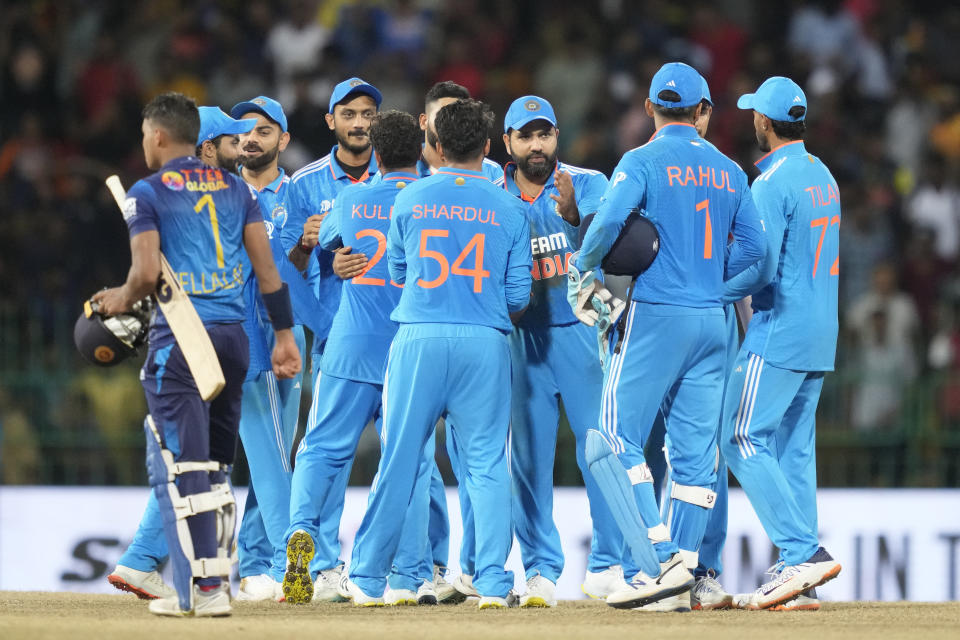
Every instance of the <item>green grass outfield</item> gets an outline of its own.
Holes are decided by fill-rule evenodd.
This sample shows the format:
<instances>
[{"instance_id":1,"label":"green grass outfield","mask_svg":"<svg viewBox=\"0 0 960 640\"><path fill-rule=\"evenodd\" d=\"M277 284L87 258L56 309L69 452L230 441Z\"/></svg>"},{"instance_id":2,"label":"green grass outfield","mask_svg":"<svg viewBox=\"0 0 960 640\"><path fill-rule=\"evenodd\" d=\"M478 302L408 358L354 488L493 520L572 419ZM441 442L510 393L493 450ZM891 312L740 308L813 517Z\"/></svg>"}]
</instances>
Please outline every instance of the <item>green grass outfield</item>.
<instances>
[{"instance_id":1,"label":"green grass outfield","mask_svg":"<svg viewBox=\"0 0 960 640\"><path fill-rule=\"evenodd\" d=\"M696 638L700 640L759 638L770 639L875 637L880 638L960 638L960 603L911 603L827 602L819 612L768 612L730 611L677 613L646 613L616 610L596 601L568 601L551 610L506 610L480 611L471 602L456 606L357 608L345 603L295 606L278 603L234 603L234 616L214 619L175 619L152 616L147 610L147 603L127 594L110 595L45 592L0 592L0 638L38 640L49 638L125 638L131 640L214 638L354 639L360 638L446 640L463 640L473 638L523 638L529 640L625 638Z\"/></svg>"}]
</instances>

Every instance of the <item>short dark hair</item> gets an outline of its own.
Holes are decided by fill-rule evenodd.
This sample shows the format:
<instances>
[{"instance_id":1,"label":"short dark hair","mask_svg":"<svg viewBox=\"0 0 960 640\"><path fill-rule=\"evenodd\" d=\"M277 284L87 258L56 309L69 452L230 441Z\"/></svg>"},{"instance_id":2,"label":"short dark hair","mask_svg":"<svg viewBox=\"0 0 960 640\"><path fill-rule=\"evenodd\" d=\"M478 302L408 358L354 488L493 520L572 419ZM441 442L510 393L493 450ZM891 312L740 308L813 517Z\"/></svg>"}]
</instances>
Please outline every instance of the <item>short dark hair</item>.
<instances>
[{"instance_id":1,"label":"short dark hair","mask_svg":"<svg viewBox=\"0 0 960 640\"><path fill-rule=\"evenodd\" d=\"M455 162L466 162L482 155L494 122L494 114L485 103L469 99L460 99L440 109L437 114L435 123L438 139L443 148L444 156Z\"/></svg>"},{"instance_id":2,"label":"short dark hair","mask_svg":"<svg viewBox=\"0 0 960 640\"><path fill-rule=\"evenodd\" d=\"M142 116L144 120L149 120L166 130L176 141L195 145L199 134L200 126L200 118L198 109L194 100L180 93L174 92L168 92L157 95L143 109Z\"/></svg>"},{"instance_id":3,"label":"short dark hair","mask_svg":"<svg viewBox=\"0 0 960 640\"><path fill-rule=\"evenodd\" d=\"M695 117L696 109L699 103L686 107L666 107L654 102L653 109L660 117L670 121L693 122ZM680 102L681 96L675 91L668 89L660 91L657 96L659 100L670 102Z\"/></svg>"},{"instance_id":4,"label":"short dark hair","mask_svg":"<svg viewBox=\"0 0 960 640\"><path fill-rule=\"evenodd\" d=\"M426 104L445 98L467 99L471 99L471 94L467 88L452 81L443 81L435 83L426 94L425 99Z\"/></svg>"},{"instance_id":5,"label":"short dark hair","mask_svg":"<svg viewBox=\"0 0 960 640\"><path fill-rule=\"evenodd\" d=\"M389 110L378 114L371 125L369 136L373 147L379 155L382 163L381 170L397 169L415 166L420 158L423 135L418 122L411 114L396 110Z\"/></svg>"},{"instance_id":6,"label":"short dark hair","mask_svg":"<svg viewBox=\"0 0 960 640\"><path fill-rule=\"evenodd\" d=\"M787 121L779 121L771 119L772 128L774 133L778 138L788 140L799 140L803 139L805 132L805 121L801 120L793 122ZM795 105L788 110L788 115L795 118L804 116L806 112L806 108L799 105Z\"/></svg>"}]
</instances>

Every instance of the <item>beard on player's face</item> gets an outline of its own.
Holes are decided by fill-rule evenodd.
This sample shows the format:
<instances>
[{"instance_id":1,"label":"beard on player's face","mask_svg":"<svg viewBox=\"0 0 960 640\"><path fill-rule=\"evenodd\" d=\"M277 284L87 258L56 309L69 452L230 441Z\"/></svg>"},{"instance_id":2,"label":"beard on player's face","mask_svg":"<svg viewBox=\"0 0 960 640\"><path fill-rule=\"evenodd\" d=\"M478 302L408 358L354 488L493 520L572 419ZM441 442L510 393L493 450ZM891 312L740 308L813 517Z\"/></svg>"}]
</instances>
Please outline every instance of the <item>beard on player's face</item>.
<instances>
[{"instance_id":1,"label":"beard on player's face","mask_svg":"<svg viewBox=\"0 0 960 640\"><path fill-rule=\"evenodd\" d=\"M371 146L368 130L357 128L352 128L342 135L340 131L336 132L337 141L339 145L354 154L360 154L368 150Z\"/></svg>"},{"instance_id":2,"label":"beard on player's face","mask_svg":"<svg viewBox=\"0 0 960 640\"><path fill-rule=\"evenodd\" d=\"M216 155L219 168L223 169L235 174L238 173L239 156L235 157L224 156L219 148Z\"/></svg>"},{"instance_id":3,"label":"beard on player's face","mask_svg":"<svg viewBox=\"0 0 960 640\"><path fill-rule=\"evenodd\" d=\"M426 141L427 145L432 149L436 149L436 146L439 141L439 139L435 131L432 127L428 125L426 132Z\"/></svg>"},{"instance_id":4,"label":"beard on player's face","mask_svg":"<svg viewBox=\"0 0 960 640\"><path fill-rule=\"evenodd\" d=\"M757 129L756 133L756 137L758 144L760 150L765 153L771 151L771 146L767 137Z\"/></svg>"},{"instance_id":5,"label":"beard on player's face","mask_svg":"<svg viewBox=\"0 0 960 640\"><path fill-rule=\"evenodd\" d=\"M262 150L258 144L251 141L246 143L242 150L239 160L244 167L254 171L259 170L269 165L278 157L279 151L279 143L270 149L266 150Z\"/></svg>"},{"instance_id":6,"label":"beard on player's face","mask_svg":"<svg viewBox=\"0 0 960 640\"><path fill-rule=\"evenodd\" d=\"M524 156L511 153L512 160L516 163L519 170L526 176L532 179L542 179L547 177L553 169L556 163L558 153L556 149L552 154L546 154L541 151L531 152Z\"/></svg>"}]
</instances>

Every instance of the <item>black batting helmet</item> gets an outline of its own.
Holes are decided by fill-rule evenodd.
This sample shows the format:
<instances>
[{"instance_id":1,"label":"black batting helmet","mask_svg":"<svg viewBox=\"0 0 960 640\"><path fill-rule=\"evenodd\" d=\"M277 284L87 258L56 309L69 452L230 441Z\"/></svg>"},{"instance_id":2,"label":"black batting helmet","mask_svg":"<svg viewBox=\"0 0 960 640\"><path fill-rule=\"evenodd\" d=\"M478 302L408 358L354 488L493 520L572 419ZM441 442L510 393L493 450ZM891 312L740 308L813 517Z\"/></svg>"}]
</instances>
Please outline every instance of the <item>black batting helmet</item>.
<instances>
[{"instance_id":1,"label":"black batting helmet","mask_svg":"<svg viewBox=\"0 0 960 640\"><path fill-rule=\"evenodd\" d=\"M74 329L74 341L81 355L92 364L105 367L115 365L137 354L139 347L146 343L152 307L152 299L146 298L134 304L132 311L114 316L106 316L99 312L96 304L88 300L84 303L84 311L76 321Z\"/></svg>"},{"instance_id":2,"label":"black batting helmet","mask_svg":"<svg viewBox=\"0 0 960 640\"><path fill-rule=\"evenodd\" d=\"M601 266L605 274L623 276L639 276L650 266L658 254L660 241L659 235L655 225L646 217L633 210L627 218L620 234L603 260ZM595 214L591 213L584 218L580 226L581 245Z\"/></svg>"}]
</instances>

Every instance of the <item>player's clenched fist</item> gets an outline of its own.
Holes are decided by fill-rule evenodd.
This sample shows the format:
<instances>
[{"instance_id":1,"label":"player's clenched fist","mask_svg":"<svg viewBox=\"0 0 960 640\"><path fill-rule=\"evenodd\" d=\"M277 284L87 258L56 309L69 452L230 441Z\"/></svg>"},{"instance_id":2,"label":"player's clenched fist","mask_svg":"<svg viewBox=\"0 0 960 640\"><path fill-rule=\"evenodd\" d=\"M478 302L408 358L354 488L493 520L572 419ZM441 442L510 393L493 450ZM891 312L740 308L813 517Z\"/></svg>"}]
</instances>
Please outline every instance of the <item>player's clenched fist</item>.
<instances>
[{"instance_id":1,"label":"player's clenched fist","mask_svg":"<svg viewBox=\"0 0 960 640\"><path fill-rule=\"evenodd\" d=\"M283 330L276 332L277 340L271 356L271 360L273 371L277 378L282 379L288 379L293 377L300 372L302 365L298 348L291 330Z\"/></svg>"},{"instance_id":2,"label":"player's clenched fist","mask_svg":"<svg viewBox=\"0 0 960 640\"><path fill-rule=\"evenodd\" d=\"M347 246L336 250L333 261L332 267L335 274L342 279L346 280L357 276L361 274L367 266L368 260L365 254L361 253L355 254L351 253L352 247Z\"/></svg>"},{"instance_id":3,"label":"player's clenched fist","mask_svg":"<svg viewBox=\"0 0 960 640\"><path fill-rule=\"evenodd\" d=\"M311 215L304 224L303 233L301 240L301 244L304 248L312 250L318 243L319 230L326 213Z\"/></svg>"}]
</instances>

